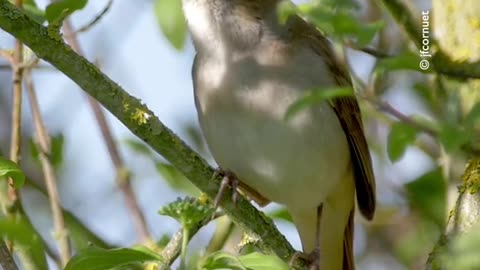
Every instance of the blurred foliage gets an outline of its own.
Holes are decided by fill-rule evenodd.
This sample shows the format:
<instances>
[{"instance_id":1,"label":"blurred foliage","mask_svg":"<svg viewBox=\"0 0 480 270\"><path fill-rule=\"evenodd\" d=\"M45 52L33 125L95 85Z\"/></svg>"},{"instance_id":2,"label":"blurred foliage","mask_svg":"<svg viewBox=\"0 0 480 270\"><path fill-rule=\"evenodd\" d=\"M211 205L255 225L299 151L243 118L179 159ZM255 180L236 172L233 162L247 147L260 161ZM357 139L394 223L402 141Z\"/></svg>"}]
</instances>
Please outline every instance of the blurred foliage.
<instances>
[{"instance_id":1,"label":"blurred foliage","mask_svg":"<svg viewBox=\"0 0 480 270\"><path fill-rule=\"evenodd\" d=\"M458 183L459 175L454 173L472 153L478 153L480 103L473 101L473 106L465 106L459 91L449 91L460 87L464 82L438 75L433 68L425 71L418 68L420 58L417 50L412 48L404 37L386 36L396 29L386 20L376 19L366 22L360 16L364 7L354 0L315 0L296 6L285 0L279 8L279 17L284 22L290 14L298 13L315 25L336 43L355 49L371 47L378 49L383 55L375 58L373 70L358 83L361 93L367 95L365 99L360 98L369 142L381 146L372 149L373 155L386 173L378 172L377 182L386 182L396 177L391 169L406 158L407 149L418 149L436 165L417 178L398 186L398 194L402 194L409 211L404 211L401 205L384 206L380 203L380 211L387 209L386 218L378 217L371 226L365 224L365 230L371 242L379 242L388 247L397 260L408 268L419 269L441 233L445 231L447 215L447 190ZM64 211L64 216L76 253L65 269L154 269L164 260L157 253L144 247L113 248L83 225L71 212ZM202 249L189 251L189 259L185 258L187 243L182 244L182 267L186 269L289 269L288 265L275 256L261 254L247 248L237 254L221 251L205 254ZM153 0L153 10L160 30L172 47L178 50L184 48L187 35L187 27L182 13L180 0ZM443 269L480 269L480 259L476 255L480 249L480 234L475 230L452 240L441 257ZM174 191L181 191L193 196L200 196L198 189L175 168L156 154L144 143L135 139L127 139L122 141L133 153L152 162L159 175ZM0 235L4 239L13 240L28 247L35 260L46 269L45 246L37 232L24 219L11 220L0 216ZM51 2L43 11L34 0L23 0L23 9L30 18L43 25L47 20L55 32L63 20L87 5L88 0L62 0ZM186 197L160 208L159 213L177 219L184 230L184 237L192 226L211 217L215 210L203 200ZM410 121L405 121L382 110L382 103L391 91L409 91L426 113L419 115L404 115ZM287 121L300 111L337 97L353 95L352 88L322 88L309 91L291 105L285 117ZM15 188L21 188L26 176L16 164L4 158L0 158L0 178L13 178ZM50 160L57 169L63 164L64 135L52 136ZM194 147L206 155L206 145L197 126L185 125L185 132ZM279 220L291 221L291 217L284 208L268 212L269 217ZM154 241L161 250L173 237L164 234ZM34 141L29 139L30 153L34 160L38 161L38 150ZM409 89L392 90L399 81L405 83ZM373 252L368 246L363 255Z\"/></svg>"},{"instance_id":2,"label":"blurred foliage","mask_svg":"<svg viewBox=\"0 0 480 270\"><path fill-rule=\"evenodd\" d=\"M164 35L168 40L172 46L178 50L182 49L184 47L185 41L187 34L187 28L185 20L182 9L181 1L177 0L155 0L154 9L158 24Z\"/></svg>"},{"instance_id":3,"label":"blurred foliage","mask_svg":"<svg viewBox=\"0 0 480 270\"><path fill-rule=\"evenodd\" d=\"M59 169L63 162L63 158L64 136L61 134L58 135L50 137L50 151L48 156L51 163L55 169ZM29 141L29 147L30 153L33 159L36 161L38 166L40 166L39 154L39 150L33 138L32 137Z\"/></svg>"},{"instance_id":4,"label":"blurred foliage","mask_svg":"<svg viewBox=\"0 0 480 270\"><path fill-rule=\"evenodd\" d=\"M24 185L25 181L25 176L21 169L20 169L16 163L10 160L0 157L0 180L4 179L5 181L9 178L11 178L13 182L13 186L16 188L20 188Z\"/></svg>"}]
</instances>

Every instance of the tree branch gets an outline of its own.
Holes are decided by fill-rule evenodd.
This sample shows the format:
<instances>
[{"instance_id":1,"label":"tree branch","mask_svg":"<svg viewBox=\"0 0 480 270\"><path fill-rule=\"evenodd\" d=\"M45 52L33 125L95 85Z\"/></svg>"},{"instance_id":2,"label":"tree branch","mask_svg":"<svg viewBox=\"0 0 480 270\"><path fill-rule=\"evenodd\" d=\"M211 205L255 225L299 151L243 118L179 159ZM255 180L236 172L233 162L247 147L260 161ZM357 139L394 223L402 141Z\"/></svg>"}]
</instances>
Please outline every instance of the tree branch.
<instances>
[{"instance_id":1,"label":"tree branch","mask_svg":"<svg viewBox=\"0 0 480 270\"><path fill-rule=\"evenodd\" d=\"M126 127L174 165L201 190L207 194L210 198L214 198L219 188L220 178L212 179L213 170L204 159L194 152L156 117L153 112L137 99L131 96L117 84L102 73L92 64L77 54L62 41L54 36L49 36L47 29L33 21L6 0L0 0L0 27L19 39L40 57L49 62L79 85L86 92L99 102L122 122ZM285 238L278 231L271 220L261 213L246 200L241 197L235 205L231 200L231 191L229 190L221 204L225 212L238 224L248 231L260 237L267 248L286 261L292 257L295 251Z\"/></svg>"},{"instance_id":2,"label":"tree branch","mask_svg":"<svg viewBox=\"0 0 480 270\"><path fill-rule=\"evenodd\" d=\"M431 65L436 72L442 74L460 79L466 79L473 78L480 79L480 61L454 61L443 52L439 46L437 46L437 41L431 36L429 36L430 49L432 50ZM417 49L422 49L422 28L418 21L417 17L412 15L411 11L405 3L401 0L376 0L383 4L383 5L397 22L407 35L414 43Z\"/></svg>"}]
</instances>

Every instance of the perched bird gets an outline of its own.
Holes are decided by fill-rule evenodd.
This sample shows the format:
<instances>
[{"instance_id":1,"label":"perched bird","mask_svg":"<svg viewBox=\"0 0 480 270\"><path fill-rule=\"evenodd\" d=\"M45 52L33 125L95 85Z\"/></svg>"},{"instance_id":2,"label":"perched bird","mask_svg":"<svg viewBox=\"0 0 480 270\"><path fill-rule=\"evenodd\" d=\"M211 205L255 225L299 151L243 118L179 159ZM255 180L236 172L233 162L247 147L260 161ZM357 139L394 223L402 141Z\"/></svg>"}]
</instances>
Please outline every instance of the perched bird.
<instances>
[{"instance_id":1,"label":"perched bird","mask_svg":"<svg viewBox=\"0 0 480 270\"><path fill-rule=\"evenodd\" d=\"M302 110L286 121L285 115L290 105L304 95L307 90L351 86L351 81L342 63L336 58L329 42L318 30L296 15L291 15L286 22L280 22L277 14L278 0L182 0L184 12L196 51L192 74L196 107L201 128L213 157L222 169L235 175L244 187L260 199L264 198L285 205L292 217L300 236L304 253L310 253L319 248L319 265L322 270L354 269L353 254L353 226L355 189L360 212L368 219L372 219L375 208L375 185L370 156L362 125L359 107L354 96L339 97Z\"/></svg>"}]
</instances>

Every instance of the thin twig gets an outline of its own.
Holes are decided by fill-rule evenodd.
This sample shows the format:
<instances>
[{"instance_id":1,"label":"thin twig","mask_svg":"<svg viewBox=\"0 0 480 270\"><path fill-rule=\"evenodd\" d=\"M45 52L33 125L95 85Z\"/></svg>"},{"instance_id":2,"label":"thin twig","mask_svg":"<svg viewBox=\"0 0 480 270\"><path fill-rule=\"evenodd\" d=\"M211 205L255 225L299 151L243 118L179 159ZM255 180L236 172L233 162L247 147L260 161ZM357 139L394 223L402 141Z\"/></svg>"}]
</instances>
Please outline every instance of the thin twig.
<instances>
[{"instance_id":1,"label":"thin twig","mask_svg":"<svg viewBox=\"0 0 480 270\"><path fill-rule=\"evenodd\" d=\"M14 163L19 163L20 159L21 139L21 129L22 97L22 82L23 68L20 66L23 62L23 45L20 40L15 40L15 47L13 55L13 63L12 61L13 73L12 80L13 84L12 117L10 153L10 158ZM8 193L9 199L12 204L15 204L18 199L18 195L13 185L13 180L9 178L9 189ZM20 0L15 0L15 5L18 7L22 7L24 1Z\"/></svg>"},{"instance_id":2,"label":"thin twig","mask_svg":"<svg viewBox=\"0 0 480 270\"><path fill-rule=\"evenodd\" d=\"M107 4L104 8L92 21L81 27L73 33L75 34L85 32L87 31L97 24L104 16L109 10L111 7L113 3L113 0L109 0Z\"/></svg>"},{"instance_id":3,"label":"thin twig","mask_svg":"<svg viewBox=\"0 0 480 270\"><path fill-rule=\"evenodd\" d=\"M114 167L116 171L116 181L119 188L122 192L126 202L126 204L130 211L140 242L147 242L151 239L149 230L144 216L137 201L130 182L130 174L125 166L116 144L102 108L94 98L87 96L88 101L93 111L98 125L100 129ZM64 27L65 39L78 54L83 55L81 48L69 22L65 20Z\"/></svg>"},{"instance_id":4,"label":"thin twig","mask_svg":"<svg viewBox=\"0 0 480 270\"><path fill-rule=\"evenodd\" d=\"M58 243L62 267L63 265L64 267L70 258L70 244L60 203L60 198L57 186L57 181L54 168L49 158L50 152L50 139L45 127L41 114L32 79L30 70L25 70L25 80L28 97L32 113L32 117L34 122L36 137L36 141L40 160L46 184L49 201L53 216L55 234L55 238Z\"/></svg>"}]
</instances>

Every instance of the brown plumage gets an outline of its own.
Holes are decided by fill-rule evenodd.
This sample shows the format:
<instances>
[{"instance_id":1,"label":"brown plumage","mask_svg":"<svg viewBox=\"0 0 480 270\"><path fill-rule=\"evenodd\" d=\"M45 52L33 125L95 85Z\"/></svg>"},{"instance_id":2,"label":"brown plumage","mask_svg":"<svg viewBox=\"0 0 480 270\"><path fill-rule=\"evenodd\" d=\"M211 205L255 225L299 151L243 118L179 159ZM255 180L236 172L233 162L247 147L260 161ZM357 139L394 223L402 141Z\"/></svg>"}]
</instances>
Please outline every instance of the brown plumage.
<instances>
[{"instance_id":1,"label":"brown plumage","mask_svg":"<svg viewBox=\"0 0 480 270\"><path fill-rule=\"evenodd\" d=\"M320 269L325 270L354 270L353 248L353 223L355 190L360 211L367 219L372 219L375 209L375 184L370 156L364 135L359 108L355 97L341 97L301 111L290 121L285 121L284 116L290 104L302 96L305 91L315 88L352 85L346 69L336 57L327 39L315 28L297 16L291 16L284 25L280 23L276 12L277 0L183 0L185 13L197 53L193 70L193 75L196 105L201 127L213 156L221 168L232 172L242 181L244 189L260 198L284 204L291 214L300 235L304 252L314 251L316 235L320 236ZM317 232L317 208L322 205L320 232Z\"/></svg>"}]
</instances>

